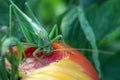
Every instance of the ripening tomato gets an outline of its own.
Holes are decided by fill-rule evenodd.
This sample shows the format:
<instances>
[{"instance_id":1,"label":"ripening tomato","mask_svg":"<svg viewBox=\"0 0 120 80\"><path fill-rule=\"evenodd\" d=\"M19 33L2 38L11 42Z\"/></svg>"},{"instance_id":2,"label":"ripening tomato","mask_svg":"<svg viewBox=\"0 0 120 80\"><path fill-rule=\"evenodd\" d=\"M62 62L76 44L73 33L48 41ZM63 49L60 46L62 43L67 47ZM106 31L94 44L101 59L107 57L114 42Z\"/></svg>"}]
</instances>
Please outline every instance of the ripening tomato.
<instances>
[{"instance_id":1,"label":"ripening tomato","mask_svg":"<svg viewBox=\"0 0 120 80\"><path fill-rule=\"evenodd\" d=\"M53 51L50 55L46 56L44 56L42 51L40 51L37 55L44 63L46 65L42 65L38 60L33 57L33 52L34 52L36 48L32 47L25 46L25 48L26 60L21 62L20 67L19 65L19 70L21 73L24 72L29 73L28 75L24 75L21 80L99 80L98 76L95 70L89 61L79 52L73 48L69 46L65 47L64 48L64 44L60 42L56 42L52 44L53 50ZM15 52L17 52L16 50Z\"/></svg>"}]
</instances>

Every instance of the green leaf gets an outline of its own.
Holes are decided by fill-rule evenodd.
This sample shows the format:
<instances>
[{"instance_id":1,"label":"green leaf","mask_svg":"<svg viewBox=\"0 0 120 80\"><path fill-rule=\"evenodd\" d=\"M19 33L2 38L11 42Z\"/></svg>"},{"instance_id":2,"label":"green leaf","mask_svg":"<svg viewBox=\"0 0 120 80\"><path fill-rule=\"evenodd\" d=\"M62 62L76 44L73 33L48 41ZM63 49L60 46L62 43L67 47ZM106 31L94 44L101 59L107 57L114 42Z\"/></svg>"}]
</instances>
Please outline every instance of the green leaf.
<instances>
[{"instance_id":1,"label":"green leaf","mask_svg":"<svg viewBox=\"0 0 120 80\"><path fill-rule=\"evenodd\" d=\"M16 43L16 44L18 51L18 57L17 55L18 60L16 61L18 65L21 61L23 51L23 47L21 43L20 44L19 40L13 37L11 37L6 39L5 40L2 45L2 49L0 50L2 50L1 54L2 56L5 55L7 50L11 45L12 44Z\"/></svg>"},{"instance_id":2,"label":"green leaf","mask_svg":"<svg viewBox=\"0 0 120 80\"><path fill-rule=\"evenodd\" d=\"M116 28L115 30L108 34L104 37L103 36L102 40L100 40L98 45L101 46L109 43L117 39L120 35L119 36L120 32L120 27Z\"/></svg>"},{"instance_id":3,"label":"green leaf","mask_svg":"<svg viewBox=\"0 0 120 80\"><path fill-rule=\"evenodd\" d=\"M61 24L61 30L64 38L66 42L70 45L71 45L76 48L88 48L89 46L89 44L85 37L85 36L81 27L79 26L81 26L78 20L77 12L77 8L75 7L71 9L64 17Z\"/></svg>"},{"instance_id":4,"label":"green leaf","mask_svg":"<svg viewBox=\"0 0 120 80\"><path fill-rule=\"evenodd\" d=\"M117 54L113 55L110 56L110 55L106 55L108 57L109 56L109 58L107 58L104 62L101 63L102 70L104 74L103 73L104 77L104 80L120 80L120 75L119 77L120 71L120 56L118 52ZM104 55L101 56L106 58L105 55ZM103 59L102 57L101 59Z\"/></svg>"},{"instance_id":5,"label":"green leaf","mask_svg":"<svg viewBox=\"0 0 120 80\"><path fill-rule=\"evenodd\" d=\"M93 54L93 60L96 68L99 73L99 77L101 78L101 74L100 65L98 52L98 48L97 48L95 35L93 31L86 18L85 17L84 13L82 9L83 8L78 7L78 17L83 31L84 31L86 38L90 43L92 47L94 50L92 56Z\"/></svg>"},{"instance_id":6,"label":"green leaf","mask_svg":"<svg viewBox=\"0 0 120 80\"><path fill-rule=\"evenodd\" d=\"M105 38L107 34L108 35L109 34L118 28L120 24L120 14L119 16L120 12L119 9L120 7L119 2L120 4L120 0L109 0L100 5L94 5L89 8L85 11L86 17L87 18L95 33L96 38L98 42L102 40L101 39Z\"/></svg>"},{"instance_id":7,"label":"green leaf","mask_svg":"<svg viewBox=\"0 0 120 80\"><path fill-rule=\"evenodd\" d=\"M10 38L6 38L3 42L1 48L1 54L0 54L2 58L2 62L0 59L0 69L3 69L1 70L0 71L2 71L2 72L3 75L2 75L0 75L2 79L3 80L17 80L19 76L19 74L18 67L20 63L22 58L23 48L22 44L19 42L19 40L13 37L8 37ZM9 61L11 65L11 69L9 70L6 69L5 61L3 60L8 60ZM15 56L14 49L13 50L11 45L13 44L16 44L17 50L17 57ZM10 55L9 56L6 52L8 49L10 51ZM4 75L4 76L3 78L3 76Z\"/></svg>"},{"instance_id":8,"label":"green leaf","mask_svg":"<svg viewBox=\"0 0 120 80\"><path fill-rule=\"evenodd\" d=\"M75 47L76 49L76 47L80 49L81 51L81 48L86 49L90 49L91 46L93 50L92 53L93 51L92 57L96 68L99 73L100 78L101 76L100 64L99 60L98 49L96 43L96 39L93 31L86 18L85 17L84 13L80 7L77 8L75 7L67 13L64 18L63 18L61 27L62 33L67 43ZM88 53L87 55L89 55Z\"/></svg>"},{"instance_id":9,"label":"green leaf","mask_svg":"<svg viewBox=\"0 0 120 80\"><path fill-rule=\"evenodd\" d=\"M0 58L0 80L7 80L7 74L5 66L5 58L4 57L6 56L3 56L1 60Z\"/></svg>"},{"instance_id":10,"label":"green leaf","mask_svg":"<svg viewBox=\"0 0 120 80\"><path fill-rule=\"evenodd\" d=\"M0 0L0 28L2 24L3 25L8 25L8 10L9 6L8 5L7 6L8 2L7 0L6 1L4 0Z\"/></svg>"}]
</instances>

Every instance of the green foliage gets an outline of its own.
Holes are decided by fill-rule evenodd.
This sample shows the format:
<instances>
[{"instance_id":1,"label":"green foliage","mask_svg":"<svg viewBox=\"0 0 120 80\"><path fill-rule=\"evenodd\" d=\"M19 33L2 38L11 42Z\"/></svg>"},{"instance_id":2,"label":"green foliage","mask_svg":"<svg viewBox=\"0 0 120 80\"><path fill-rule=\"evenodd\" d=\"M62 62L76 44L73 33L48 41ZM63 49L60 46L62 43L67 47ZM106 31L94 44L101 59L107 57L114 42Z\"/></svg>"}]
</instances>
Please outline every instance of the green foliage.
<instances>
[{"instance_id":1,"label":"green foliage","mask_svg":"<svg viewBox=\"0 0 120 80\"><path fill-rule=\"evenodd\" d=\"M3 57L0 61L0 80L7 80L7 72L5 66L5 58Z\"/></svg>"},{"instance_id":2,"label":"green foliage","mask_svg":"<svg viewBox=\"0 0 120 80\"><path fill-rule=\"evenodd\" d=\"M49 26L50 27L46 27L49 32L52 27L50 26L57 23L61 30L62 31L58 30L60 34L61 33L62 33L65 40L65 42L79 50L83 52L90 61L94 64L95 64L95 68L100 72L102 72L102 80L119 80L120 78L119 74L120 74L119 64L120 60L119 56L120 50L120 4L120 0L33 0L27 0L32 10L37 18L42 24L43 25ZM7 26L9 25L8 18L8 11L9 1L1 0L0 1L0 34L1 32L0 39L0 48L2 48L3 39L4 40L5 40L7 31L9 30ZM18 24L17 19L13 16L14 17L12 23L12 35L16 37L21 40L21 38L24 38L22 33L21 35L21 31L16 24ZM26 0L14 0L16 4L17 5L21 8L23 12L26 12L29 16L33 18L31 15L31 13L24 4ZM26 39L30 42L32 41L29 32L26 27L22 27L23 32L28 33ZM84 7L82 12L78 10L80 6ZM4 60L1 60L0 66L4 66ZM22 24L18 26L23 26ZM8 74L6 73L5 77ZM96 53L93 51L97 51Z\"/></svg>"},{"instance_id":3,"label":"green foliage","mask_svg":"<svg viewBox=\"0 0 120 80\"><path fill-rule=\"evenodd\" d=\"M119 0L111 0L109 1L108 1L99 6L98 5L94 5L87 9L86 14L86 16L91 26L92 26L96 36L96 38L98 41L102 41L100 40L106 37L106 35L107 35L112 32L119 27L120 23L119 21L120 17L119 13L120 14L119 8L120 6L119 4L120 2Z\"/></svg>"},{"instance_id":4,"label":"green foliage","mask_svg":"<svg viewBox=\"0 0 120 80\"><path fill-rule=\"evenodd\" d=\"M84 13L82 9L83 8L78 7L78 15L79 21L81 25L81 27L85 35L87 40L88 40L91 45L91 47L96 51L93 51L92 56L93 56L93 60L96 68L99 74L100 79L101 78L101 74L100 65L99 59L98 48L97 48L95 36L93 31L86 18L85 17Z\"/></svg>"},{"instance_id":5,"label":"green foliage","mask_svg":"<svg viewBox=\"0 0 120 80\"><path fill-rule=\"evenodd\" d=\"M113 55L107 59L107 60L103 62L104 63L101 65L105 67L102 67L103 73L105 74L103 74L105 78L104 80L120 80L119 74L120 72L120 68L119 70L120 64L120 57L119 53L115 55Z\"/></svg>"},{"instance_id":6,"label":"green foliage","mask_svg":"<svg viewBox=\"0 0 120 80\"><path fill-rule=\"evenodd\" d=\"M120 42L119 36L120 38L119 31L119 27L120 29L119 23L120 25L119 18L120 18L119 13L120 13L119 8L119 0L109 0L111 1L107 1L100 5L96 4L94 4L91 6L85 9L84 10L86 19L87 17L88 22L92 28L94 34L96 38L92 38L92 37L87 38L87 36L91 36L90 35L91 30L89 30L86 28L88 24L86 22L86 25L82 28L81 28L86 21L85 20L80 23L79 22L78 23L79 19L82 19L82 17L80 18L78 19L77 17L81 15L82 15L82 13L78 14L76 8L73 7L65 16L62 21L62 23L61 27L63 35L67 43L70 44L75 47L80 48L81 52L83 48L91 49L92 48L87 46L90 46L90 43L94 42L95 39L97 44L97 48L99 49L100 57L100 62L102 65L101 67L103 74L102 79L106 79L107 80L111 78L108 78L108 74L107 77L105 76L107 73L107 69L105 73L102 70L104 70L104 62L111 57L115 58L114 57L113 55L119 55L115 53L118 52L119 54L120 49L117 47L120 47L120 45L119 40ZM113 67L111 64L111 69L112 67L114 71L115 70L114 67L118 65L116 64L115 63ZM113 75L111 80L114 80L115 75ZM86 41L90 39L90 38L94 39L90 41L91 42ZM95 56L96 60L93 61L97 61L98 57L99 56ZM88 33L90 34L85 34L84 31L85 30ZM118 72L115 74L117 75L120 73ZM115 79L118 80L119 80L119 77ZM98 64L97 64L96 67L100 65ZM94 49L96 50L95 47ZM98 54L93 54L96 55ZM87 53L89 53L88 51ZM117 60L119 60L118 58ZM94 50L93 51L94 53ZM114 63L114 60L113 61Z\"/></svg>"},{"instance_id":7,"label":"green foliage","mask_svg":"<svg viewBox=\"0 0 120 80\"><path fill-rule=\"evenodd\" d=\"M8 37L10 38L6 38L3 42L2 40L2 46L0 48L1 48L0 57L1 55L0 64L0 80L18 80L19 74L18 67L21 61L23 50L23 46L22 45L19 41L19 40L13 37ZM13 54L15 54L13 51L12 47L11 46L12 44L16 44L17 48L18 51L20 51L16 54L18 54L17 57ZM10 62L11 65L11 69L6 69L6 67L5 63L7 59L9 63ZM8 53L5 52L8 50L10 51L9 56Z\"/></svg>"},{"instance_id":8,"label":"green foliage","mask_svg":"<svg viewBox=\"0 0 120 80\"><path fill-rule=\"evenodd\" d=\"M99 60L98 49L96 45L96 41L94 33L86 18L85 17L84 13L82 9L83 8L77 7L75 7L69 12L68 13L64 18L62 22L62 26L61 24L63 36L66 38L64 39L67 39L68 44L70 44L76 47L80 48L81 44L82 41L82 45L84 42L81 40L84 38L80 38L83 36L86 36L84 37L85 39L90 45L94 51L93 52L92 57L93 55L93 60L97 70L98 70L99 74L100 78L101 77L100 64ZM76 24L72 23L75 21L78 23ZM89 45L85 45L84 49L85 48ZM75 34L74 34L75 32L77 33ZM74 44L76 42L76 45ZM70 42L75 42L73 43ZM75 31L79 31L77 32ZM81 36L80 34L81 34L82 34ZM80 36L79 38L79 34ZM81 41L79 41L80 39ZM83 47L83 45L81 46Z\"/></svg>"}]
</instances>

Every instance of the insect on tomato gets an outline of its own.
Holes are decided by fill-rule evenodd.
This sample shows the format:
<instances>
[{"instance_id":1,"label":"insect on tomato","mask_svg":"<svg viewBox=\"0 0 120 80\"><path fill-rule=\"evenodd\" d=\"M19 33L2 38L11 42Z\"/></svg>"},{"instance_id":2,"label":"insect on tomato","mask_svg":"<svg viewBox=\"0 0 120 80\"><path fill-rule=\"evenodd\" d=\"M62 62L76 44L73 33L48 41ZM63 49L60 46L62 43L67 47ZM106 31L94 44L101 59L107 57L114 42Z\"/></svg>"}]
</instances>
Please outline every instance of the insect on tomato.
<instances>
[{"instance_id":1,"label":"insect on tomato","mask_svg":"<svg viewBox=\"0 0 120 80\"><path fill-rule=\"evenodd\" d=\"M26 26L22 29L24 33L25 33L24 29L25 28L27 30L27 27L29 32L32 36L36 36L37 42L35 45L37 47L24 46L25 48L25 57L23 54L23 61L20 63L19 68L20 75L25 72L26 73L30 73L21 77L23 78L21 80L58 80L99 80L98 76L95 70L88 60L79 52L73 48L64 44L61 42L55 42L59 39L57 38L61 38L61 35L57 35L56 37L52 39L53 35L52 37L51 35L55 34L53 33L49 35L48 35L47 31L40 25L38 25L34 22L33 22L31 18L30 18L25 14L11 1L12 4L14 8L14 10L18 18L21 23L25 23L26 21ZM17 56L17 50L14 50L14 52ZM26 35L25 36L29 37L25 34ZM24 22L23 20L24 18ZM42 64L41 62L42 60ZM20 15L22 16L19 16Z\"/></svg>"},{"instance_id":2,"label":"insect on tomato","mask_svg":"<svg viewBox=\"0 0 120 80\"><path fill-rule=\"evenodd\" d=\"M27 75L24 75L22 79L20 80L48 80L46 79L55 80L99 80L98 76L95 70L89 61L79 52L73 48L69 46L67 46L68 51L67 49L66 51L66 48L65 48L63 43L61 42L56 42L52 44L52 46L54 50L50 55L46 56L43 55L43 51L39 51L39 54L38 52L37 57L40 57L42 61L43 61L45 65L42 65L37 59L36 60L32 54L36 48L34 47L25 46L25 48L26 60L21 62L20 67L19 65L19 69L20 73L26 72L24 73L31 73ZM14 51L17 52L17 51L14 46ZM72 51L72 55L71 53Z\"/></svg>"}]
</instances>

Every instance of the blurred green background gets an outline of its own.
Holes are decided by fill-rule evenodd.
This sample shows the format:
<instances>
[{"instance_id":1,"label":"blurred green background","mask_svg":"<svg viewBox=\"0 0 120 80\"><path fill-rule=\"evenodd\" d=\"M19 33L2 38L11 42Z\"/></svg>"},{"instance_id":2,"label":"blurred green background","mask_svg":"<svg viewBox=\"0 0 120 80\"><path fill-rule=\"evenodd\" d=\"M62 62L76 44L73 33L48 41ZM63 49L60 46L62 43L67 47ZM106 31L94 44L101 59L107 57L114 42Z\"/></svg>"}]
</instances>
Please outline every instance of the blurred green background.
<instances>
[{"instance_id":1,"label":"blurred green background","mask_svg":"<svg viewBox=\"0 0 120 80\"><path fill-rule=\"evenodd\" d=\"M120 23L120 0L13 0L19 8L27 14L27 15L31 16L28 10L26 9L25 2L28 2L33 12L42 25L43 25L49 33L51 29L54 24L58 24L59 28L59 33L61 33L62 34L64 38L66 43L79 50L84 53L84 54L91 62L96 68L96 65L94 65L95 59L92 58L92 53L94 48L92 45L94 41L89 41L89 39L87 39L87 36L92 37L85 33L86 32L91 33L91 31L87 30L87 27L85 30L85 24L90 26L93 32L92 36L93 35L95 35L95 42L99 51L99 58L102 75L102 76L101 80L120 80L120 75L119 77L120 71ZM0 0L0 38L1 38L7 33L9 24L9 6L10 4L8 0ZM24 40L24 38L20 30L17 26L17 20L14 15L13 18L12 23L13 27L12 31L12 35L20 39L20 40ZM77 11L80 6L82 8L84 13L83 22L79 19L81 18L79 12ZM87 20L87 23L83 23L86 22Z\"/></svg>"}]
</instances>

